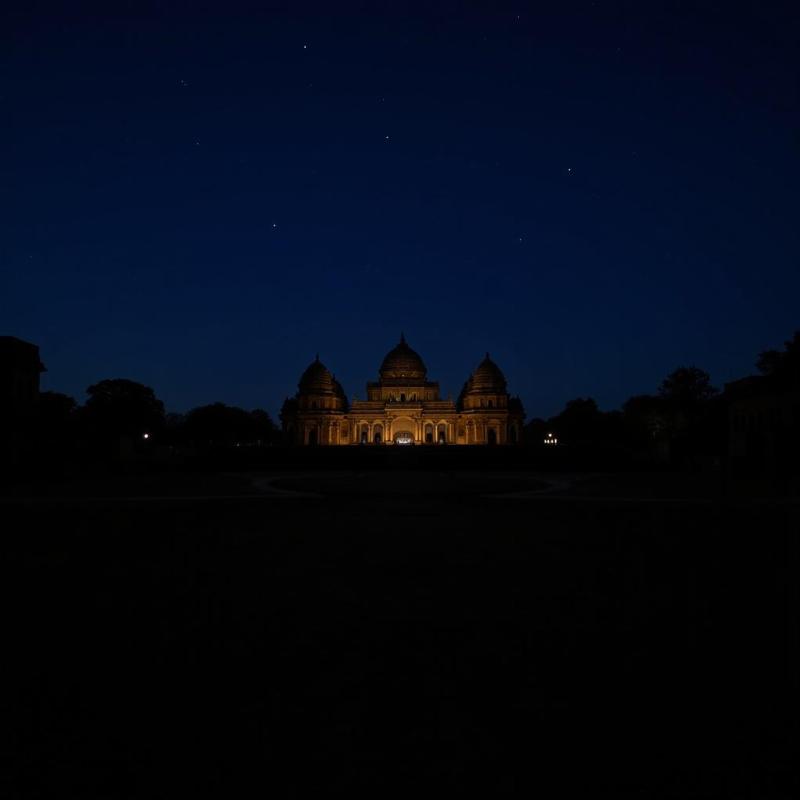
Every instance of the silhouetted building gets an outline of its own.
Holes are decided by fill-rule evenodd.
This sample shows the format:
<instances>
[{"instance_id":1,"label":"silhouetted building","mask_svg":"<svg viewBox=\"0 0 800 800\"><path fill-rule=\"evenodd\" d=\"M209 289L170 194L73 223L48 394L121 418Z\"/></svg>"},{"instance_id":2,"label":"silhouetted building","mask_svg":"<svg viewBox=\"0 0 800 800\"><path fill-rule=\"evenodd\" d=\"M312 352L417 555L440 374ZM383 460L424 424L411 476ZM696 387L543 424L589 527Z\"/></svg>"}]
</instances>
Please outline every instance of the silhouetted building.
<instances>
[{"instance_id":1,"label":"silhouetted building","mask_svg":"<svg viewBox=\"0 0 800 800\"><path fill-rule=\"evenodd\" d=\"M40 375L46 369L40 360L38 346L11 336L0 336L0 405L4 409L24 413L35 407L39 397Z\"/></svg>"},{"instance_id":2,"label":"silhouetted building","mask_svg":"<svg viewBox=\"0 0 800 800\"><path fill-rule=\"evenodd\" d=\"M775 379L770 376L751 376L726 384L725 389L729 412L729 456L733 461L763 469L788 470L795 458L800 441L800 385L795 382L787 382Z\"/></svg>"},{"instance_id":3,"label":"silhouetted building","mask_svg":"<svg viewBox=\"0 0 800 800\"><path fill-rule=\"evenodd\" d=\"M380 367L378 380L367 383L367 399L348 402L341 385L317 357L301 376L296 396L285 401L281 415L285 432L291 442L302 445L395 444L515 444L520 442L524 413L520 400L508 394L504 374L487 354L464 385L457 401L441 399L438 382L428 380L426 365L401 335L400 342L386 355Z\"/></svg>"},{"instance_id":4,"label":"silhouetted building","mask_svg":"<svg viewBox=\"0 0 800 800\"><path fill-rule=\"evenodd\" d=\"M35 421L35 413L39 398L40 373L45 369L39 358L39 348L35 345L11 336L0 336L0 412L3 416L2 434L0 434L0 468L14 468L29 454L31 437Z\"/></svg>"}]
</instances>

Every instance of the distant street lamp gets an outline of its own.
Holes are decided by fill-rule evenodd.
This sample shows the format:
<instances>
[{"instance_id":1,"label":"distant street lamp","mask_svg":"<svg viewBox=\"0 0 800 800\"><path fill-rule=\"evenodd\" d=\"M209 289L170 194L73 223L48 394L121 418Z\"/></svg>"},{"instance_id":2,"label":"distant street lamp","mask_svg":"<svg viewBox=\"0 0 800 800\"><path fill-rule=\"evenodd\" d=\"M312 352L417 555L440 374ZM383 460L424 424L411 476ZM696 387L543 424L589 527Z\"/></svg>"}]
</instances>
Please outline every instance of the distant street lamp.
<instances>
[{"instance_id":1,"label":"distant street lamp","mask_svg":"<svg viewBox=\"0 0 800 800\"><path fill-rule=\"evenodd\" d=\"M557 437L552 433L547 433L543 441L545 445L557 445L558 441Z\"/></svg>"},{"instance_id":2,"label":"distant street lamp","mask_svg":"<svg viewBox=\"0 0 800 800\"><path fill-rule=\"evenodd\" d=\"M143 435L143 439L147 440L150 438L150 434L148 433L144 433Z\"/></svg>"}]
</instances>

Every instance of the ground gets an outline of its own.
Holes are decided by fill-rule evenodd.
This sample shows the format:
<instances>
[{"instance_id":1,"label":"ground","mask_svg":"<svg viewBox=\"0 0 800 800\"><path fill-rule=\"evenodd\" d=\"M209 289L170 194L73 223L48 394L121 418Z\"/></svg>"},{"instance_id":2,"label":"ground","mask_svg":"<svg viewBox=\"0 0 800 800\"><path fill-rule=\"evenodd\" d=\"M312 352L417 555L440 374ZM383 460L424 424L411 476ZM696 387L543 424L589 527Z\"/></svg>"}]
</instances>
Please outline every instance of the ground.
<instances>
[{"instance_id":1,"label":"ground","mask_svg":"<svg viewBox=\"0 0 800 800\"><path fill-rule=\"evenodd\" d=\"M796 766L798 504L793 501L720 499L680 486L680 494L642 489L643 480L584 475L371 472L139 477L51 487L37 499L11 498L0 503L6 649L3 718L12 722L0 794L10 797L161 798L211 793L218 796L339 794L478 793L488 796L719 797L789 798L798 795Z\"/></svg>"}]
</instances>

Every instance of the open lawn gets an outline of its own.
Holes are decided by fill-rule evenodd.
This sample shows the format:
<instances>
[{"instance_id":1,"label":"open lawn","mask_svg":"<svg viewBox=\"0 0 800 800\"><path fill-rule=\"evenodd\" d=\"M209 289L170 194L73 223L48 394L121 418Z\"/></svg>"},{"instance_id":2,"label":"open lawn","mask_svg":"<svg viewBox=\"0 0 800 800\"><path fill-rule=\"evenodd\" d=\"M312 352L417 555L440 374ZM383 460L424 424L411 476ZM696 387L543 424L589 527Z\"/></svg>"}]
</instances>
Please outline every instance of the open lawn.
<instances>
[{"instance_id":1,"label":"open lawn","mask_svg":"<svg viewBox=\"0 0 800 800\"><path fill-rule=\"evenodd\" d=\"M192 492L192 481L152 484L135 492L84 484L81 491L49 492L45 499L0 501L4 624L3 727L11 736L3 747L3 797L172 798L210 792L221 797L429 794L498 796L787 798L798 796L797 751L799 506L794 502L667 498L618 491L569 496L573 482L551 483L546 476L389 472L225 476Z\"/></svg>"}]
</instances>

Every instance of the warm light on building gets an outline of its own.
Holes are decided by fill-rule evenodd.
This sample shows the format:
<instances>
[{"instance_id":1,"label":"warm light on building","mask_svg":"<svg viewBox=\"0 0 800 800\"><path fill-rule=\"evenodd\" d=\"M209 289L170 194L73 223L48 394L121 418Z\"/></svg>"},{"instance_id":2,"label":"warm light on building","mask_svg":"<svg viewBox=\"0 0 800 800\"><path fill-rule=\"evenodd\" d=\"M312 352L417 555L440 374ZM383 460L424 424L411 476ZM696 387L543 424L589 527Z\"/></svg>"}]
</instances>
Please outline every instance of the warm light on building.
<instances>
[{"instance_id":1,"label":"warm light on building","mask_svg":"<svg viewBox=\"0 0 800 800\"><path fill-rule=\"evenodd\" d=\"M552 433L547 433L543 441L545 445L557 445L558 441L557 437Z\"/></svg>"},{"instance_id":2,"label":"warm light on building","mask_svg":"<svg viewBox=\"0 0 800 800\"><path fill-rule=\"evenodd\" d=\"M516 445L521 443L521 433L525 414L519 399L508 394L505 375L487 354L466 381L457 399L441 397L438 382L429 380L425 364L401 334L400 342L387 353L378 371L378 380L367 382L366 399L353 398L351 403L335 376L316 358L300 377L297 395L286 400L281 415L287 440L300 445Z\"/></svg>"}]
</instances>

